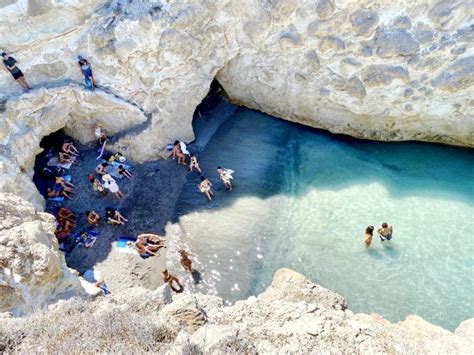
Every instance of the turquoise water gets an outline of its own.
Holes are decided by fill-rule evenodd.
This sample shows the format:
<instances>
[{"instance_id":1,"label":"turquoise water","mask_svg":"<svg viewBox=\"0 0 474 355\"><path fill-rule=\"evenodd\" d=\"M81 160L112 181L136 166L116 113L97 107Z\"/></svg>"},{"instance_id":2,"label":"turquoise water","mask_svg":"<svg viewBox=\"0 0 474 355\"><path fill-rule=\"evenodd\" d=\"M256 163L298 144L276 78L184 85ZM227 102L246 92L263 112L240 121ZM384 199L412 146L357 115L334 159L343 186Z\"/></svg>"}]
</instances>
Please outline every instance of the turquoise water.
<instances>
[{"instance_id":1,"label":"turquoise water","mask_svg":"<svg viewBox=\"0 0 474 355\"><path fill-rule=\"evenodd\" d=\"M362 141L310 129L243 108L235 110L210 139L200 157L201 166L217 187L215 202L207 203L197 190L198 175L190 174L182 192L176 211L176 223L167 231L179 238L179 244L188 247L196 257L195 267L200 270L202 279L198 285L182 274L190 287L201 292L220 295L229 303L259 293L268 286L273 272L280 267L288 267L300 272L310 279L343 295L354 312L377 313L392 321L403 320L408 314L417 314L429 321L452 330L463 320L474 316L473 283L474 259L473 224L474 210L474 155L472 150L412 142L388 143ZM376 226L385 221L394 225L394 239L383 243L374 238L370 249L363 246L363 230L368 225ZM230 194L219 184L215 169L218 164L235 170L235 189ZM197 126L204 126L198 119Z\"/></svg>"}]
</instances>

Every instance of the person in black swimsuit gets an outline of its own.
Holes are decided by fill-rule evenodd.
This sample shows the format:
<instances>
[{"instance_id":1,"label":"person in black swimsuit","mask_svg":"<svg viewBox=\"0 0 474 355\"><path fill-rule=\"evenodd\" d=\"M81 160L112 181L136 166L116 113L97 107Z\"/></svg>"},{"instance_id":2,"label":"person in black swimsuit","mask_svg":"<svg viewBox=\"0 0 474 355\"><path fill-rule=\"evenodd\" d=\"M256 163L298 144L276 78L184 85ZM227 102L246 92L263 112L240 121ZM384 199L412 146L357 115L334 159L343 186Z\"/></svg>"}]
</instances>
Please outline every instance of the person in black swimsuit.
<instances>
[{"instance_id":1,"label":"person in black swimsuit","mask_svg":"<svg viewBox=\"0 0 474 355\"><path fill-rule=\"evenodd\" d=\"M28 92L30 89L30 87L24 76L24 75L20 69L18 68L16 59L8 55L7 53L3 52L2 55L3 59L3 63L7 69L11 74L16 81L22 86L25 92Z\"/></svg>"}]
</instances>

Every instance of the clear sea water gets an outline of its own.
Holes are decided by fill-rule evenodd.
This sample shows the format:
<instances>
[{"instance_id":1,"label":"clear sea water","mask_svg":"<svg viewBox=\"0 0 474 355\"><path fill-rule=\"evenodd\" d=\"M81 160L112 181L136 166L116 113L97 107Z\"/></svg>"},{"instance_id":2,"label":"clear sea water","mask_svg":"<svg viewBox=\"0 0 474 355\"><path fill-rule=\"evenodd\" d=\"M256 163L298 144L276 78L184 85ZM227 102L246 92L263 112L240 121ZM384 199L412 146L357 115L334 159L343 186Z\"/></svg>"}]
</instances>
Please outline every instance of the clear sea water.
<instances>
[{"instance_id":1,"label":"clear sea water","mask_svg":"<svg viewBox=\"0 0 474 355\"><path fill-rule=\"evenodd\" d=\"M210 203L197 191L198 174L189 174L175 212L175 224L167 230L195 255L195 266L201 273L202 281L195 285L188 276L189 287L201 292L220 295L229 303L257 294L268 286L274 271L282 267L288 267L302 273L308 278L343 295L354 312L377 313L392 321L403 320L408 314L416 314L435 324L454 330L462 320L474 317L474 240L474 155L472 150L416 142L386 143L358 140L311 129L274 118L252 110L226 105L209 117L195 119L198 136L199 159L207 177L215 183L215 201ZM366 249L363 244L364 228L368 225L378 226L384 220L394 225L393 241L381 243L375 236L371 247ZM235 190L227 193L219 182L215 169L218 164L235 171ZM224 121L220 127L205 134L203 127L214 121Z\"/></svg>"}]
</instances>

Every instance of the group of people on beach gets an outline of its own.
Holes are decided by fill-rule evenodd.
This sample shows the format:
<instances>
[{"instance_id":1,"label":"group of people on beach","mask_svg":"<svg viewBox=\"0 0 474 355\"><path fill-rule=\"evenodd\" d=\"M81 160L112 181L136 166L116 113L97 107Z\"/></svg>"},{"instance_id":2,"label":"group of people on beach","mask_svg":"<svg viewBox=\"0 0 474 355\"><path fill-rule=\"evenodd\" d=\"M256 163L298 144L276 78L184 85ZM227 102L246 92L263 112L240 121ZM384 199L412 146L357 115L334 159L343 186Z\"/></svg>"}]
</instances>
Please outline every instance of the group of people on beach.
<instances>
[{"instance_id":1,"label":"group of people on beach","mask_svg":"<svg viewBox=\"0 0 474 355\"><path fill-rule=\"evenodd\" d=\"M393 227L392 225L387 223L388 222L383 222L377 229L377 233L381 241L382 242L391 240L393 235ZM364 242L367 248L371 245L373 237L373 233L375 228L373 226L369 226L365 228Z\"/></svg>"},{"instance_id":2,"label":"group of people on beach","mask_svg":"<svg viewBox=\"0 0 474 355\"><path fill-rule=\"evenodd\" d=\"M200 182L198 186L199 191L207 197L209 201L212 201L214 194L212 187L213 185L209 179L208 179L202 174L202 170L198 162L197 157L194 153L190 153L187 148L186 144L181 141L177 140L173 143L171 151L172 151L171 156L173 159L177 159L177 163L180 165L184 165L188 166L188 170L191 172L195 170L200 174ZM220 179L228 191L232 191L233 187L232 181L234 170L228 169L218 166L216 169ZM189 163L186 162L188 156L189 158Z\"/></svg>"}]
</instances>

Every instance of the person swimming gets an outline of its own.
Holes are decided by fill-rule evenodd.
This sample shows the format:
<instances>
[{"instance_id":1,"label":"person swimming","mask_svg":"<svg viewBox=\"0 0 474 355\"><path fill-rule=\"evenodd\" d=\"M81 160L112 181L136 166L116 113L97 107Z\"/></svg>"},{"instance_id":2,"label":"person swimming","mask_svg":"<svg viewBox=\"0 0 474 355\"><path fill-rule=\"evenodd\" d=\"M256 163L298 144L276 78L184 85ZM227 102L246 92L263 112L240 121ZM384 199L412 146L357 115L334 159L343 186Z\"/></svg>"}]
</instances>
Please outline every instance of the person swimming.
<instances>
[{"instance_id":1,"label":"person swimming","mask_svg":"<svg viewBox=\"0 0 474 355\"><path fill-rule=\"evenodd\" d=\"M383 222L379 228L377 230L378 235L380 239L383 243L384 240L391 240L392 238L393 233L393 229L392 225L385 222Z\"/></svg>"},{"instance_id":2,"label":"person swimming","mask_svg":"<svg viewBox=\"0 0 474 355\"><path fill-rule=\"evenodd\" d=\"M365 228L364 242L367 248L368 247L371 245L371 244L373 236L374 227L373 226L369 226Z\"/></svg>"}]
</instances>

